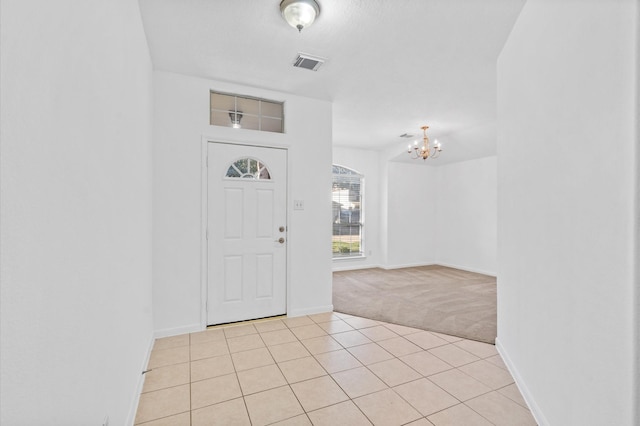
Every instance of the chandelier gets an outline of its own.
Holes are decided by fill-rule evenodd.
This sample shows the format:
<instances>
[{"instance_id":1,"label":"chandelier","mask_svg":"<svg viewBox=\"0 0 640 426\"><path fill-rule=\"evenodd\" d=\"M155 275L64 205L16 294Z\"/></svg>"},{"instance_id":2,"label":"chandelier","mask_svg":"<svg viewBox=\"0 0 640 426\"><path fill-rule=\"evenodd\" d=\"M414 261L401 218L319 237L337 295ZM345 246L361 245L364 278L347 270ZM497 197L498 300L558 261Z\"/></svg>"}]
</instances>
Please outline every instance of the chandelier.
<instances>
[{"instance_id":1,"label":"chandelier","mask_svg":"<svg viewBox=\"0 0 640 426\"><path fill-rule=\"evenodd\" d=\"M426 134L426 130L430 127L426 126L422 126L421 128L423 131L423 142L422 146L418 145L418 141L415 141L413 145L409 144L407 152L412 159L421 159L425 160L429 158L437 158L442 150L441 145L436 139L432 148L429 139Z\"/></svg>"}]
</instances>

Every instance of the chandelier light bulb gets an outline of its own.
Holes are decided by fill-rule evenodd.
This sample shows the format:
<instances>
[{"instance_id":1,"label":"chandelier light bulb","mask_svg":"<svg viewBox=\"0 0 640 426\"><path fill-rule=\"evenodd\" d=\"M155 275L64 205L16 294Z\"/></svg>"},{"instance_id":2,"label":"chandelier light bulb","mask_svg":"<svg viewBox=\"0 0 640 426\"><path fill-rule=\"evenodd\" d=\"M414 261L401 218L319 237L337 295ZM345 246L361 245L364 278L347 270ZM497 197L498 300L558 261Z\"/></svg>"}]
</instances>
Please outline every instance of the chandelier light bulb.
<instances>
[{"instance_id":1,"label":"chandelier light bulb","mask_svg":"<svg viewBox=\"0 0 640 426\"><path fill-rule=\"evenodd\" d=\"M416 140L413 145L409 144L407 151L412 159L421 159L426 160L430 158L437 158L440 154L442 150L440 141L434 140L433 145L431 145L426 133L428 126L422 126L421 128L423 131L423 139L422 146L418 146L418 141Z\"/></svg>"}]
</instances>

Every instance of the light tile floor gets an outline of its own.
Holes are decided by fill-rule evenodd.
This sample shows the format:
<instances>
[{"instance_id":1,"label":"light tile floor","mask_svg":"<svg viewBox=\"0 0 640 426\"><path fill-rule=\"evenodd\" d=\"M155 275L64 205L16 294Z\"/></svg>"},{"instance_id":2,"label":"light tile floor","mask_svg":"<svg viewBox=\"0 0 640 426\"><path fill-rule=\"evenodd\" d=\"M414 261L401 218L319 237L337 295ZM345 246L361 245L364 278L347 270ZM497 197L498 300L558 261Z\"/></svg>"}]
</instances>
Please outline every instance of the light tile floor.
<instances>
[{"instance_id":1,"label":"light tile floor","mask_svg":"<svg viewBox=\"0 0 640 426\"><path fill-rule=\"evenodd\" d=\"M338 313L326 313L302 317L271 319L207 329L202 332L157 339L151 355L135 423L146 426L257 425L414 425L418 426L531 425L536 424L495 347L491 345L440 334Z\"/></svg>"}]
</instances>

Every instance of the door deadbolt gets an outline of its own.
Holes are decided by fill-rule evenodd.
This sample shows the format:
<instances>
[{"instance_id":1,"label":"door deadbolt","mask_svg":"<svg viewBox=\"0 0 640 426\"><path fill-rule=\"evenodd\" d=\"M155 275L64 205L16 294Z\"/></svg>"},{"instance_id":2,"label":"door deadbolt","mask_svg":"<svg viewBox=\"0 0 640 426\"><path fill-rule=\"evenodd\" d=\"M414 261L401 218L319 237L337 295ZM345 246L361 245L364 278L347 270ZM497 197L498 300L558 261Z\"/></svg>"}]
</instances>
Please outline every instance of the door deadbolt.
<instances>
[{"instance_id":1,"label":"door deadbolt","mask_svg":"<svg viewBox=\"0 0 640 426\"><path fill-rule=\"evenodd\" d=\"M280 226L279 228L279 232L283 232L285 231L285 227L284 226Z\"/></svg>"}]
</instances>

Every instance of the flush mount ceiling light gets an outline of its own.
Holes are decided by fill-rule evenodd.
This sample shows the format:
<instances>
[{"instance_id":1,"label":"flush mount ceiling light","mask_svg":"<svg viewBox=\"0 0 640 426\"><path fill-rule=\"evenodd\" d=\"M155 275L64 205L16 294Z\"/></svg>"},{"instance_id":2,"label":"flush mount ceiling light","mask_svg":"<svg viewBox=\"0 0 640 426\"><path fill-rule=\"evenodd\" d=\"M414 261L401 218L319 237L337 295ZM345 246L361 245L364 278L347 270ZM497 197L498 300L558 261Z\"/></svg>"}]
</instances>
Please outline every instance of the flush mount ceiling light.
<instances>
[{"instance_id":1,"label":"flush mount ceiling light","mask_svg":"<svg viewBox=\"0 0 640 426\"><path fill-rule=\"evenodd\" d=\"M435 146L431 147L429 139L426 134L426 130L430 127L426 126L422 126L421 128L423 131L423 142L422 146L418 145L418 141L415 141L413 145L409 144L407 150L408 153L412 159L421 159L425 160L429 158L437 158L442 150L441 145L437 140L434 141L434 145Z\"/></svg>"},{"instance_id":2,"label":"flush mount ceiling light","mask_svg":"<svg viewBox=\"0 0 640 426\"><path fill-rule=\"evenodd\" d=\"M319 15L320 13L320 8L318 3L314 0L283 0L280 4L280 9L283 17L292 27L297 28L300 33L303 28L310 26Z\"/></svg>"}]
</instances>

